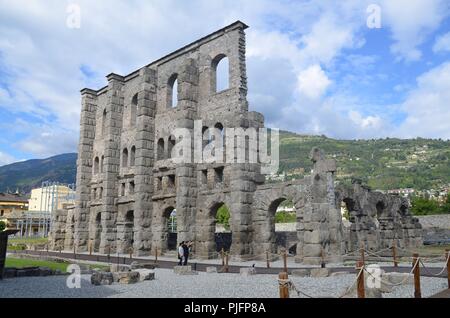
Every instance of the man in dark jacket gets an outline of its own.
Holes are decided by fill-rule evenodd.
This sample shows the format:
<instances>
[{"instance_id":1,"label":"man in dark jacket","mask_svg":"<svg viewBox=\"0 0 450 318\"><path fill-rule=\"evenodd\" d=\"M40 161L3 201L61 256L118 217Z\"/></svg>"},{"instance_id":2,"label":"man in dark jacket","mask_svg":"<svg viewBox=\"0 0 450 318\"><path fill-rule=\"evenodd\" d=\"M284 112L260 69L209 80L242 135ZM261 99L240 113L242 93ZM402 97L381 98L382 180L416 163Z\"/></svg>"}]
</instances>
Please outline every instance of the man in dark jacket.
<instances>
[{"instance_id":1,"label":"man in dark jacket","mask_svg":"<svg viewBox=\"0 0 450 318\"><path fill-rule=\"evenodd\" d=\"M186 266L188 261L189 253L189 247L190 243L188 242L184 242L183 246L184 262L184 263L182 264Z\"/></svg>"}]
</instances>

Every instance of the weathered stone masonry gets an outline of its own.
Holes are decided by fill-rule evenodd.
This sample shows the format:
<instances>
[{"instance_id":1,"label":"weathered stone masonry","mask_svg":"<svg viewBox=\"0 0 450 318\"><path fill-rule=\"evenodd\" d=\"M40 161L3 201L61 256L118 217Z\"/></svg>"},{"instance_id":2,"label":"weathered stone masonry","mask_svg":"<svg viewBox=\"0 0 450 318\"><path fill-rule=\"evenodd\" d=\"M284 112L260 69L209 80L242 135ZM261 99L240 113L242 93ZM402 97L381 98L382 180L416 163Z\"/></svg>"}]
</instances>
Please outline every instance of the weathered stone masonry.
<instances>
[{"instance_id":1,"label":"weathered stone masonry","mask_svg":"<svg viewBox=\"0 0 450 318\"><path fill-rule=\"evenodd\" d=\"M198 258L211 258L217 255L214 238L216 212L222 203L230 208L232 237L231 254L237 257L259 256L267 251L277 252L274 218L277 205L285 199L293 200L297 213L297 230L296 257L299 262L318 264L323 256L339 261L343 253L356 249L359 242L365 242L370 249L382 248L395 238L404 246L421 244L420 225L411 216L404 203L360 188L348 189L334 189L335 161L326 159L320 150L314 149L311 154L314 167L312 174L301 180L275 184L265 184L260 165L253 163L190 163L176 164L170 159L171 150L176 141L172 135L175 128L183 128L193 132L195 120L201 120L204 127L264 128L264 119L262 114L248 110L245 50L245 24L238 21L174 52L126 76L111 74L107 75L108 85L100 90L83 89L77 168L77 199L75 207L55 213L52 231L52 248L83 251L128 253L132 247L134 255L164 254L168 247L167 221L170 211L176 208L178 241L194 240L194 252ZM229 63L229 89L216 92L216 67L225 56ZM342 224L340 201L347 202L353 222L349 231ZM175 86L178 94L176 106L172 107ZM379 225L371 226L376 214L379 218ZM190 140L192 148L197 141Z\"/></svg>"}]
</instances>

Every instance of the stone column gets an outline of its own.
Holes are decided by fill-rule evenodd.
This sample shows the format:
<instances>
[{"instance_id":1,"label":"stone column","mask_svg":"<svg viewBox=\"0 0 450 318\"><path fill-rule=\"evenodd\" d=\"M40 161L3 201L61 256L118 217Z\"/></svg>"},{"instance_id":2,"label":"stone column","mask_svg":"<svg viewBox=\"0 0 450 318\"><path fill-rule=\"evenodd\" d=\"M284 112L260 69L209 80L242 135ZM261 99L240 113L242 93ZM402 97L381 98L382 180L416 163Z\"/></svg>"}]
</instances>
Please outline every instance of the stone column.
<instances>
[{"instance_id":1,"label":"stone column","mask_svg":"<svg viewBox=\"0 0 450 318\"><path fill-rule=\"evenodd\" d=\"M87 245L89 237L89 218L90 182L92 177L93 147L95 136L97 101L97 95L95 91L88 89L83 89L81 92L82 107L80 117L80 137L78 149L76 187L75 222L74 243L78 252L87 251ZM71 250L73 246L65 246L65 249Z\"/></svg>"},{"instance_id":2,"label":"stone column","mask_svg":"<svg viewBox=\"0 0 450 318\"><path fill-rule=\"evenodd\" d=\"M67 209L60 209L52 212L52 226L51 231L49 237L49 249L54 250L64 249L66 229L66 223L68 211Z\"/></svg>"},{"instance_id":3,"label":"stone column","mask_svg":"<svg viewBox=\"0 0 450 318\"><path fill-rule=\"evenodd\" d=\"M187 60L186 64L181 67L181 71L179 75L179 89L178 93L180 113L178 115L177 128L184 128L189 130L191 134L191 148L192 150L190 162L178 164L176 168L176 188L177 238L178 243L182 241L195 241L195 227L197 187L197 174L193 160L194 143L193 139L194 133L194 121L197 115L199 72L197 61L191 58Z\"/></svg>"},{"instance_id":4,"label":"stone column","mask_svg":"<svg viewBox=\"0 0 450 318\"><path fill-rule=\"evenodd\" d=\"M101 208L101 215L102 229L100 247L100 253L116 252L116 229L117 209L116 200L118 196L117 177L120 165L120 139L124 101L122 87L123 89L123 76L112 73L107 76L108 82L105 130L105 135L104 140L105 144L104 165L104 179L103 204Z\"/></svg>"},{"instance_id":5,"label":"stone column","mask_svg":"<svg viewBox=\"0 0 450 318\"><path fill-rule=\"evenodd\" d=\"M252 211L253 197L256 187L254 180L255 173L257 168L255 164L250 164L234 163L231 168L230 192L232 204L230 208L231 218L232 243L231 248L231 254L237 257L244 255L248 255L253 254L252 243L253 232L252 221Z\"/></svg>"},{"instance_id":6,"label":"stone column","mask_svg":"<svg viewBox=\"0 0 450 318\"><path fill-rule=\"evenodd\" d=\"M151 228L151 224L153 208L152 200L153 190L153 173L152 169L154 164L154 138L156 102L156 71L145 67L140 70L141 86L138 95L138 107L137 120L136 143L135 174L135 188L134 233L134 252L136 256L147 255L151 252L151 243L152 237Z\"/></svg>"},{"instance_id":7,"label":"stone column","mask_svg":"<svg viewBox=\"0 0 450 318\"><path fill-rule=\"evenodd\" d=\"M341 253L342 231L340 212L335 206L334 187L334 179L333 175L336 170L336 164L334 160L326 160L322 151L316 148L311 151L311 159L314 163L313 172L311 178L311 188L308 199L309 203L305 209L304 217L303 221L304 225L297 230L303 230L303 250L301 254L303 262L309 264L320 264L323 255L336 261L339 261Z\"/></svg>"}]
</instances>

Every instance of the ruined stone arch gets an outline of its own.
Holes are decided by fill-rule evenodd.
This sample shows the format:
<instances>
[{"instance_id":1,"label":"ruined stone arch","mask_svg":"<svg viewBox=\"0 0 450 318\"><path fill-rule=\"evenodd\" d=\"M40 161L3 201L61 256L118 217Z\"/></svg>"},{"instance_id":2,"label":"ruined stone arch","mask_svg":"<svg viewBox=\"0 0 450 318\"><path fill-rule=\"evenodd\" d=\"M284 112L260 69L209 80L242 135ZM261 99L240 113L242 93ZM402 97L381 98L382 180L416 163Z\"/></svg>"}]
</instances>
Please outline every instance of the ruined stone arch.
<instances>
[{"instance_id":1,"label":"ruined stone arch","mask_svg":"<svg viewBox=\"0 0 450 318\"><path fill-rule=\"evenodd\" d=\"M130 103L130 115L129 119L130 127L134 127L136 125L138 112L138 93L137 93L133 95L133 96Z\"/></svg>"},{"instance_id":2,"label":"ruined stone arch","mask_svg":"<svg viewBox=\"0 0 450 318\"><path fill-rule=\"evenodd\" d=\"M125 147L122 151L122 167L127 167L128 165L128 149L126 148Z\"/></svg>"},{"instance_id":3,"label":"ruined stone arch","mask_svg":"<svg viewBox=\"0 0 450 318\"><path fill-rule=\"evenodd\" d=\"M129 157L130 165L129 163L130 167L136 166L135 165L136 151L136 147L133 145L130 149L130 159Z\"/></svg>"},{"instance_id":4,"label":"ruined stone arch","mask_svg":"<svg viewBox=\"0 0 450 318\"><path fill-rule=\"evenodd\" d=\"M163 238L165 238L165 248L168 250L176 250L177 246L177 241L178 235L177 230L177 226L176 222L172 223L171 215L176 209L175 205L169 205L163 209L162 219L163 221ZM176 221L176 216L175 219Z\"/></svg>"},{"instance_id":5,"label":"ruined stone arch","mask_svg":"<svg viewBox=\"0 0 450 318\"><path fill-rule=\"evenodd\" d=\"M170 135L168 139L167 148L167 158L172 158L172 154L173 148L174 148L176 143L176 139L174 135Z\"/></svg>"},{"instance_id":6,"label":"ruined stone arch","mask_svg":"<svg viewBox=\"0 0 450 318\"><path fill-rule=\"evenodd\" d=\"M106 121L107 113L106 108L104 108L102 113L101 128L101 132L102 136L105 136L106 132Z\"/></svg>"},{"instance_id":7,"label":"ruined stone arch","mask_svg":"<svg viewBox=\"0 0 450 318\"><path fill-rule=\"evenodd\" d=\"M100 172L103 173L104 171L104 155L101 156L100 165Z\"/></svg>"},{"instance_id":8,"label":"ruined stone arch","mask_svg":"<svg viewBox=\"0 0 450 318\"><path fill-rule=\"evenodd\" d=\"M157 154L156 153L157 160L163 160L165 157L164 153L165 151L165 143L164 138L159 138L157 144L157 150L156 148Z\"/></svg>"},{"instance_id":9,"label":"ruined stone arch","mask_svg":"<svg viewBox=\"0 0 450 318\"><path fill-rule=\"evenodd\" d=\"M167 108L172 108L177 107L178 103L178 88L179 86L178 75L179 74L175 73L169 77L167 84L167 99L168 103L167 104Z\"/></svg>"},{"instance_id":10,"label":"ruined stone arch","mask_svg":"<svg viewBox=\"0 0 450 318\"><path fill-rule=\"evenodd\" d=\"M221 53L212 59L211 64L211 92L214 93L229 89L230 87L230 73L229 60L226 54Z\"/></svg>"},{"instance_id":11,"label":"ruined stone arch","mask_svg":"<svg viewBox=\"0 0 450 318\"><path fill-rule=\"evenodd\" d=\"M99 158L97 155L94 159L94 168L93 170L94 174L98 174L99 172L99 164L100 166Z\"/></svg>"}]
</instances>

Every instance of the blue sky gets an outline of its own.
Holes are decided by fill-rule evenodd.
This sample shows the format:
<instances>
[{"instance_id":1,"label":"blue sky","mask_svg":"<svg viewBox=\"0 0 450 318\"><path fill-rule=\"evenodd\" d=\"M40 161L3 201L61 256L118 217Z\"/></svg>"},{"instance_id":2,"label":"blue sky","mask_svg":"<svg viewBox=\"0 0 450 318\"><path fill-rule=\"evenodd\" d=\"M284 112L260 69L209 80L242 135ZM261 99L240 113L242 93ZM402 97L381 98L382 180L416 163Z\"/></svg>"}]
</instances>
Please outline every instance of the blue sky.
<instances>
[{"instance_id":1,"label":"blue sky","mask_svg":"<svg viewBox=\"0 0 450 318\"><path fill-rule=\"evenodd\" d=\"M46 0L0 1L0 165L31 158L42 158L65 152L75 152L77 147L81 88L88 87L96 89L106 85L105 75L111 72L127 74L178 48L237 20L241 20L251 27L247 30L247 65L250 109L264 113L267 126L308 134L324 134L330 137L350 139L395 137L406 138L424 137L450 139L450 7L448 1L430 0L332 1L212 0L106 1ZM381 28L368 28L367 21L373 11L366 12L374 4L379 8ZM73 5L80 9L80 28L69 28L67 22L71 17Z\"/></svg>"}]
</instances>

